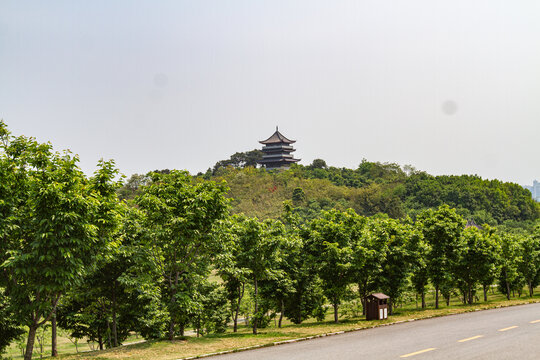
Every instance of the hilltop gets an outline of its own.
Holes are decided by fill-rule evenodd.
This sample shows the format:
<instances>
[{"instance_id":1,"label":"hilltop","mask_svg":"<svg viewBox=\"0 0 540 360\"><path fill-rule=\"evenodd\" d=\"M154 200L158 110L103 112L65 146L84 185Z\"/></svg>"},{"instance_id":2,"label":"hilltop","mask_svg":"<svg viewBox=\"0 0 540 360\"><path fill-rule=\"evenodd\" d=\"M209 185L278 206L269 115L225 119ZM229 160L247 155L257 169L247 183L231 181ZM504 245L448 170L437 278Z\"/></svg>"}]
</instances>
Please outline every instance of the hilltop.
<instances>
[{"instance_id":1,"label":"hilltop","mask_svg":"<svg viewBox=\"0 0 540 360\"><path fill-rule=\"evenodd\" d=\"M269 171L255 167L258 149L248 152L235 154L228 160L221 161L205 173L199 173L193 178L219 181L225 180L230 188L228 195L232 199L232 213L242 213L262 219L280 217L284 201L291 201L296 210L305 220L313 218L322 210L336 208L342 210L352 207L358 214L368 216L383 213L393 218L414 217L422 210L446 204L457 209L459 214L480 224L519 226L526 226L540 218L540 206L532 198L529 191L514 183L484 179L475 175L452 175L434 176L409 166L401 166L397 164L362 161L356 169L329 167L324 160L318 159L308 166L296 165L285 171ZM131 198L136 194L138 185L144 184L144 176L134 174L121 191L122 198Z\"/></svg>"}]
</instances>

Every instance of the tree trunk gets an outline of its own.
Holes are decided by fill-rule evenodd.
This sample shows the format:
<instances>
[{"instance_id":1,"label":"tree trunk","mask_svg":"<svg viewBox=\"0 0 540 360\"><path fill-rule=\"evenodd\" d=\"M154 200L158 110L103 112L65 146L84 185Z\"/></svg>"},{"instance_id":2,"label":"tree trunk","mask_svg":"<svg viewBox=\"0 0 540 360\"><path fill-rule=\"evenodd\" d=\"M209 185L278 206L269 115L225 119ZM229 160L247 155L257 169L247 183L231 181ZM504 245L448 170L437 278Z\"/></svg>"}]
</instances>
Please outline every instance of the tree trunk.
<instances>
[{"instance_id":1,"label":"tree trunk","mask_svg":"<svg viewBox=\"0 0 540 360\"><path fill-rule=\"evenodd\" d=\"M38 343L39 345L39 349L40 359L44 358L43 357L43 353L44 337L45 335L43 330L41 338L39 334L37 336Z\"/></svg>"},{"instance_id":2,"label":"tree trunk","mask_svg":"<svg viewBox=\"0 0 540 360\"><path fill-rule=\"evenodd\" d=\"M278 324L278 327L281 328L282 326L282 322L284 311L284 301L285 300L281 299L281 307L280 316Z\"/></svg>"},{"instance_id":3,"label":"tree trunk","mask_svg":"<svg viewBox=\"0 0 540 360\"><path fill-rule=\"evenodd\" d=\"M361 297L362 311L362 315L365 316L366 314L366 307L367 297L363 296Z\"/></svg>"},{"instance_id":4,"label":"tree trunk","mask_svg":"<svg viewBox=\"0 0 540 360\"><path fill-rule=\"evenodd\" d=\"M185 324L183 323L181 325L180 323L179 329L179 333L181 337L182 335L182 338L185 334Z\"/></svg>"},{"instance_id":5,"label":"tree trunk","mask_svg":"<svg viewBox=\"0 0 540 360\"><path fill-rule=\"evenodd\" d=\"M51 355L52 357L56 357L58 356L57 343L57 332L56 311L56 307L53 311L51 318Z\"/></svg>"},{"instance_id":6,"label":"tree trunk","mask_svg":"<svg viewBox=\"0 0 540 360\"><path fill-rule=\"evenodd\" d=\"M112 346L111 331L112 333L110 321L107 318L107 340L108 348L111 348Z\"/></svg>"},{"instance_id":7,"label":"tree trunk","mask_svg":"<svg viewBox=\"0 0 540 360\"><path fill-rule=\"evenodd\" d=\"M98 339L99 349L102 350L103 350L103 340L101 332L98 326Z\"/></svg>"},{"instance_id":8,"label":"tree trunk","mask_svg":"<svg viewBox=\"0 0 540 360\"><path fill-rule=\"evenodd\" d=\"M487 302L487 297L488 287L485 285L483 285L484 303L485 302Z\"/></svg>"},{"instance_id":9,"label":"tree trunk","mask_svg":"<svg viewBox=\"0 0 540 360\"><path fill-rule=\"evenodd\" d=\"M243 297L245 286L245 285L246 284L242 283L241 291L239 287L239 293L237 305L235 310L234 321L233 332L237 333L238 323L238 317L240 309L241 303L241 301Z\"/></svg>"},{"instance_id":10,"label":"tree trunk","mask_svg":"<svg viewBox=\"0 0 540 360\"><path fill-rule=\"evenodd\" d=\"M24 360L31 360L32 358L33 351L35 340L37 330L38 326L34 323L29 329L27 342L26 349L24 355Z\"/></svg>"},{"instance_id":11,"label":"tree trunk","mask_svg":"<svg viewBox=\"0 0 540 360\"><path fill-rule=\"evenodd\" d=\"M448 297L445 297L446 301L446 306L449 306L450 304L450 294L448 294Z\"/></svg>"},{"instance_id":12,"label":"tree trunk","mask_svg":"<svg viewBox=\"0 0 540 360\"><path fill-rule=\"evenodd\" d=\"M358 288L359 296L361 301L362 309L362 315L366 315L366 300L367 298L364 293L365 292L360 289L363 289L362 284L358 283Z\"/></svg>"},{"instance_id":13,"label":"tree trunk","mask_svg":"<svg viewBox=\"0 0 540 360\"><path fill-rule=\"evenodd\" d=\"M180 275L177 270L174 275L174 281L173 283L172 272L168 277L171 293L170 306L169 311L171 319L170 321L168 338L170 341L174 340L175 330L176 325L174 317L175 308L175 304L176 300L175 297L178 286L179 276ZM176 250L173 255L176 262Z\"/></svg>"},{"instance_id":14,"label":"tree trunk","mask_svg":"<svg viewBox=\"0 0 540 360\"><path fill-rule=\"evenodd\" d=\"M505 281L506 283L507 296L507 300L510 300L510 293L511 295L510 287L510 283L507 281Z\"/></svg>"},{"instance_id":15,"label":"tree trunk","mask_svg":"<svg viewBox=\"0 0 540 360\"><path fill-rule=\"evenodd\" d=\"M175 323L171 315L170 325L169 323L168 339L172 341L174 339L175 331Z\"/></svg>"},{"instance_id":16,"label":"tree trunk","mask_svg":"<svg viewBox=\"0 0 540 360\"><path fill-rule=\"evenodd\" d=\"M258 313L258 286L257 277L254 278L255 301L255 307L253 325L253 334L257 334Z\"/></svg>"},{"instance_id":17,"label":"tree trunk","mask_svg":"<svg viewBox=\"0 0 540 360\"><path fill-rule=\"evenodd\" d=\"M169 313L171 318L170 319L168 335L168 340L172 341L173 339L174 341L175 329L176 325L174 317L174 311L175 297L174 292L171 296Z\"/></svg>"},{"instance_id":18,"label":"tree trunk","mask_svg":"<svg viewBox=\"0 0 540 360\"><path fill-rule=\"evenodd\" d=\"M388 315L393 315L393 300L391 297L388 301Z\"/></svg>"},{"instance_id":19,"label":"tree trunk","mask_svg":"<svg viewBox=\"0 0 540 360\"><path fill-rule=\"evenodd\" d=\"M439 307L439 287L437 284L435 290L436 290L435 295L435 308L438 309Z\"/></svg>"},{"instance_id":20,"label":"tree trunk","mask_svg":"<svg viewBox=\"0 0 540 360\"><path fill-rule=\"evenodd\" d=\"M426 307L425 294L424 290L421 294L422 308L423 309L427 308Z\"/></svg>"},{"instance_id":21,"label":"tree trunk","mask_svg":"<svg viewBox=\"0 0 540 360\"><path fill-rule=\"evenodd\" d=\"M533 297L534 291L534 287L532 285L532 281L528 281L529 292L529 296L532 297Z\"/></svg>"},{"instance_id":22,"label":"tree trunk","mask_svg":"<svg viewBox=\"0 0 540 360\"><path fill-rule=\"evenodd\" d=\"M116 304L117 306L116 298L117 280L115 280L114 283L113 287L112 300L113 301L112 306L112 321L113 319L112 327L113 343L114 347L118 347L117 325L117 317Z\"/></svg>"},{"instance_id":23,"label":"tree trunk","mask_svg":"<svg viewBox=\"0 0 540 360\"><path fill-rule=\"evenodd\" d=\"M472 286L469 285L468 290L468 301L469 305L472 305L474 301L473 296Z\"/></svg>"},{"instance_id":24,"label":"tree trunk","mask_svg":"<svg viewBox=\"0 0 540 360\"><path fill-rule=\"evenodd\" d=\"M334 322L337 323L338 323L338 306L337 302L333 304L334 312Z\"/></svg>"},{"instance_id":25,"label":"tree trunk","mask_svg":"<svg viewBox=\"0 0 540 360\"><path fill-rule=\"evenodd\" d=\"M237 306L234 314L233 321L234 323L233 328L233 332L236 333L238 328L238 322L239 306Z\"/></svg>"}]
</instances>

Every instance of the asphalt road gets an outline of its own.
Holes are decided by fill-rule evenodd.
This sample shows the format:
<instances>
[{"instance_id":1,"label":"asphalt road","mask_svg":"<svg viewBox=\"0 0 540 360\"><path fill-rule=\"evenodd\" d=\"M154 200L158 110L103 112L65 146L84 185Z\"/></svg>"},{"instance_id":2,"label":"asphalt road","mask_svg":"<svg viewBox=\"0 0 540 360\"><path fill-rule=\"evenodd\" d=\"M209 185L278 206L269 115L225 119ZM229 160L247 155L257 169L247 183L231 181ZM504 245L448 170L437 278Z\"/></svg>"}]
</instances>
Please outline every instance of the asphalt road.
<instances>
[{"instance_id":1,"label":"asphalt road","mask_svg":"<svg viewBox=\"0 0 540 360\"><path fill-rule=\"evenodd\" d=\"M245 360L249 359L264 360L297 360L302 359L315 360L330 359L334 360L383 359L473 359L487 359L491 360L510 359L540 359L540 303L499 309L489 310L399 324L327 337L219 356L211 358L218 360Z\"/></svg>"}]
</instances>

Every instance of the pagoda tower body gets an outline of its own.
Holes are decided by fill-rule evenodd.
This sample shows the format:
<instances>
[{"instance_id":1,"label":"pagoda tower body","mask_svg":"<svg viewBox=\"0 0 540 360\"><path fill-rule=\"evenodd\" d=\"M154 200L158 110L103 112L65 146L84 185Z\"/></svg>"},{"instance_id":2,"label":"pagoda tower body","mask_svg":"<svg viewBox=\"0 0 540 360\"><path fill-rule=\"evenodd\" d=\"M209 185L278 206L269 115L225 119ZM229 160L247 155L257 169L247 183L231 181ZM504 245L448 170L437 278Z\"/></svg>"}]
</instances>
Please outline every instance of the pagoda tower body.
<instances>
[{"instance_id":1,"label":"pagoda tower body","mask_svg":"<svg viewBox=\"0 0 540 360\"><path fill-rule=\"evenodd\" d=\"M289 140L279 132L277 126L275 133L267 139L259 142L264 145L262 149L263 153L263 158L258 162L262 165L266 167L266 169L278 169L285 170L289 168L291 164L300 161L300 159L295 159L291 153L296 150L290 145L296 142L295 140Z\"/></svg>"}]
</instances>

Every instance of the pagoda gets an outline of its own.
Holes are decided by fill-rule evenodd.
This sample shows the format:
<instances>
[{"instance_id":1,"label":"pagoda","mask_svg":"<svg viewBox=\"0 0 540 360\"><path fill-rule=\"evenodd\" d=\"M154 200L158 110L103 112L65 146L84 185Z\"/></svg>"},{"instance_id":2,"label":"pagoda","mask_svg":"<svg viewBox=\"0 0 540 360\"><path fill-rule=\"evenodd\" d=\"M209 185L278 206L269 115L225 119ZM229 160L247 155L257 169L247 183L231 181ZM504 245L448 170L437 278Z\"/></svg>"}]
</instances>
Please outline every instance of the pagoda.
<instances>
[{"instance_id":1,"label":"pagoda","mask_svg":"<svg viewBox=\"0 0 540 360\"><path fill-rule=\"evenodd\" d=\"M296 150L290 145L296 142L295 140L290 140L280 133L277 126L274 134L267 139L259 142L264 145L262 149L263 153L263 158L258 163L266 167L266 169L276 169L285 170L289 168L291 164L300 161L300 159L295 159L291 153Z\"/></svg>"}]
</instances>

